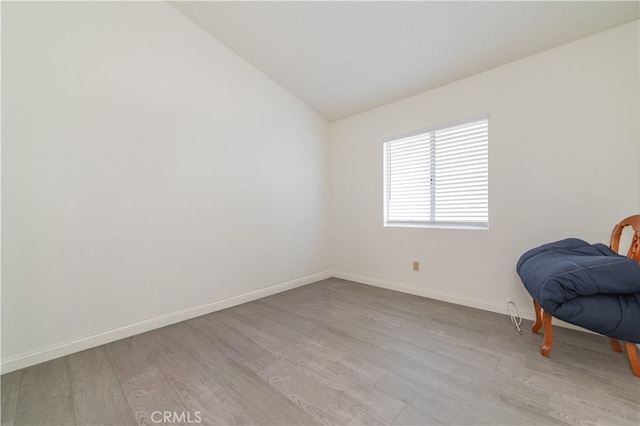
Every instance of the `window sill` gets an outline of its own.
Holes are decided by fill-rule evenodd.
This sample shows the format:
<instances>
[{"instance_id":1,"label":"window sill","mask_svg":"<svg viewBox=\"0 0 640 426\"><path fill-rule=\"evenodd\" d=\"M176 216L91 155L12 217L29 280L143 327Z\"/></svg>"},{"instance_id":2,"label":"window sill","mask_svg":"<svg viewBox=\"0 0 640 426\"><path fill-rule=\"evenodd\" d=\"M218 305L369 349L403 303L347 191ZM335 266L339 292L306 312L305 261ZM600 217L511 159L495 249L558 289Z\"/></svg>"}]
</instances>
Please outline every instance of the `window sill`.
<instances>
[{"instance_id":1,"label":"window sill","mask_svg":"<svg viewBox=\"0 0 640 426\"><path fill-rule=\"evenodd\" d=\"M423 229L427 228L436 229L467 230L489 230L488 224L473 224L451 223L392 223L390 224L386 223L382 225L386 228L419 228Z\"/></svg>"}]
</instances>

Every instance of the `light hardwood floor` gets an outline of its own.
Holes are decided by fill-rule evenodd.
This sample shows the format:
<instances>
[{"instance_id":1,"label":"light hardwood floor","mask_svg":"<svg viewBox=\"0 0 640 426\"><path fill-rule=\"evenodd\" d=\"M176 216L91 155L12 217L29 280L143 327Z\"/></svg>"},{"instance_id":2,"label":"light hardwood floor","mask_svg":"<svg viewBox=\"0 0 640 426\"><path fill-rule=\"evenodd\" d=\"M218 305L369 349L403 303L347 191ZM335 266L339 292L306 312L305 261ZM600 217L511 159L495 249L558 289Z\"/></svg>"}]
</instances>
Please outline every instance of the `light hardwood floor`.
<instances>
[{"instance_id":1,"label":"light hardwood floor","mask_svg":"<svg viewBox=\"0 0 640 426\"><path fill-rule=\"evenodd\" d=\"M640 380L631 374L625 355L612 352L607 338L556 327L554 346L549 358L539 356L541 337L530 332L531 323L523 320L523 335L518 334L506 316L336 279L330 279L17 371L2 376L2 425L25 425L227 424L309 425L316 424L416 425L439 424L577 424L638 425L640 421Z\"/></svg>"}]
</instances>

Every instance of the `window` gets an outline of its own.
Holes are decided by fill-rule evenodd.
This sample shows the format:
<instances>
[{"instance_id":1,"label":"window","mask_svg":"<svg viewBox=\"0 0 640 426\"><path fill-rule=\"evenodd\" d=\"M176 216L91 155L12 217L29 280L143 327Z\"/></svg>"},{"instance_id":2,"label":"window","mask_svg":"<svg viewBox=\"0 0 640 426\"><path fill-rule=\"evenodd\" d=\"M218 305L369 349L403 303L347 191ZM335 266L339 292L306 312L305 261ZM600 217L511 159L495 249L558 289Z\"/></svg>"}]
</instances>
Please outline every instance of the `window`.
<instances>
[{"instance_id":1,"label":"window","mask_svg":"<svg viewBox=\"0 0 640 426\"><path fill-rule=\"evenodd\" d=\"M384 226L475 228L488 228L488 120L486 116L482 116L456 123L430 129L409 135L391 139L384 143Z\"/></svg>"}]
</instances>

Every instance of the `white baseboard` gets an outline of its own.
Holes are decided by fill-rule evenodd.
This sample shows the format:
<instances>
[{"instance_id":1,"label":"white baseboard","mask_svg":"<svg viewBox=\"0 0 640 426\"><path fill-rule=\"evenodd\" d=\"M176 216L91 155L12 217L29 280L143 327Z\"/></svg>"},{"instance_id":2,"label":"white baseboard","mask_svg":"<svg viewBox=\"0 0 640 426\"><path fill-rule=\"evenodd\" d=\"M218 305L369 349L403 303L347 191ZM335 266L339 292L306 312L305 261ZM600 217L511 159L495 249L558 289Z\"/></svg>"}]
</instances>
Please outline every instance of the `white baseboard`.
<instances>
[{"instance_id":1,"label":"white baseboard","mask_svg":"<svg viewBox=\"0 0 640 426\"><path fill-rule=\"evenodd\" d=\"M509 305L504 304L498 304L490 301L457 295L456 294L414 286L407 284L378 279L334 270L333 277L338 278L387 289L415 295L475 308L506 315L510 315ZM519 314L523 319L534 320L535 316L534 309L518 307ZM591 331L565 322L554 318L553 324L563 327L586 332L594 333Z\"/></svg>"},{"instance_id":2,"label":"white baseboard","mask_svg":"<svg viewBox=\"0 0 640 426\"><path fill-rule=\"evenodd\" d=\"M332 270L327 270L246 293L188 308L114 329L56 345L25 353L2 360L0 364L0 370L2 374L24 368L77 352L173 324L268 296L332 277Z\"/></svg>"},{"instance_id":3,"label":"white baseboard","mask_svg":"<svg viewBox=\"0 0 640 426\"><path fill-rule=\"evenodd\" d=\"M4 359L0 363L0 372L4 374L84 350L200 316L255 300L332 277L338 278L392 290L503 314L508 316L510 307L485 300L461 296L455 294L384 280L329 269L320 272L253 291L174 312L89 336ZM532 309L519 308L520 316L525 319L533 320L535 315ZM554 325L590 332L591 331L554 319Z\"/></svg>"}]
</instances>

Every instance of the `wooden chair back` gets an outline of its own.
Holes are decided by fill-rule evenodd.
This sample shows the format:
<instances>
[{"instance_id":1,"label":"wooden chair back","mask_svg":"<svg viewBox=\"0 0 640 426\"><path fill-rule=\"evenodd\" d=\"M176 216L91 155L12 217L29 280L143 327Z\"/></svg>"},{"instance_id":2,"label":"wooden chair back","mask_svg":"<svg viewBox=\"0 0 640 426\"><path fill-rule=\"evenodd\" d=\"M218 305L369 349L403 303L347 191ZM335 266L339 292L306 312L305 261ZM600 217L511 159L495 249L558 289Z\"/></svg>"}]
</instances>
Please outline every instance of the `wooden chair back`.
<instances>
[{"instance_id":1,"label":"wooden chair back","mask_svg":"<svg viewBox=\"0 0 640 426\"><path fill-rule=\"evenodd\" d=\"M630 226L634 231L630 246L626 256L640 262L640 215L633 215L624 219L614 227L611 237L610 246L614 251L619 252L619 248L620 240L623 230L626 226Z\"/></svg>"}]
</instances>

